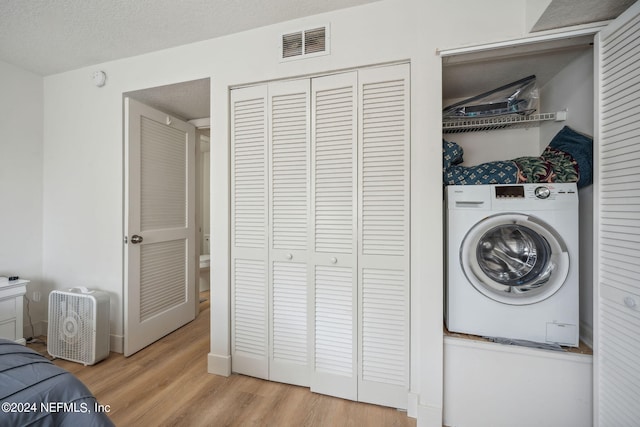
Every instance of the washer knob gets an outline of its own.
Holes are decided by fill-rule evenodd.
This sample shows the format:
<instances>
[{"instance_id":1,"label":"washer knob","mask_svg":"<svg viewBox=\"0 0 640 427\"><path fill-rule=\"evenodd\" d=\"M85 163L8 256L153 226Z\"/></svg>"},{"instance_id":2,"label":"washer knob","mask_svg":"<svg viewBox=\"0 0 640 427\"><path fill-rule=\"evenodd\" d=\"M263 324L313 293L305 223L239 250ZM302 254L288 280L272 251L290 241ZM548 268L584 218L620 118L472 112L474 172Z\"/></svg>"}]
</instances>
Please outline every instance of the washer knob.
<instances>
[{"instance_id":1,"label":"washer knob","mask_svg":"<svg viewBox=\"0 0 640 427\"><path fill-rule=\"evenodd\" d=\"M542 186L535 188L534 193L537 198L541 199L545 199L549 197L551 193L549 189L549 188Z\"/></svg>"}]
</instances>

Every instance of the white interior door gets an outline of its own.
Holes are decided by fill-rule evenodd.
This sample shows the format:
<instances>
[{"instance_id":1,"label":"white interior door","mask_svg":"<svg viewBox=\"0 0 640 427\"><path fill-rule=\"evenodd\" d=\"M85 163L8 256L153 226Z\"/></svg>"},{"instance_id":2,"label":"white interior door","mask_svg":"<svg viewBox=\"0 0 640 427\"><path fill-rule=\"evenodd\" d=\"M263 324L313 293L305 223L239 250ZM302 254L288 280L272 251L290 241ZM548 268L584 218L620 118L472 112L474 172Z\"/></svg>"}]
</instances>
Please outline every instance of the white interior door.
<instances>
[{"instance_id":1,"label":"white interior door","mask_svg":"<svg viewBox=\"0 0 640 427\"><path fill-rule=\"evenodd\" d=\"M357 71L312 79L311 187L311 229L309 242L310 266L313 287L311 296L312 324L310 340L313 347L311 391L357 401L357 207Z\"/></svg>"},{"instance_id":2,"label":"white interior door","mask_svg":"<svg viewBox=\"0 0 640 427\"><path fill-rule=\"evenodd\" d=\"M594 396L594 423L598 426L636 426L640 419L640 357L640 282L640 217L639 213L640 197L640 126L637 119L640 107L640 1L636 3L600 33L597 45L599 49L599 108L600 124L596 174L597 204L596 258L597 278L595 301Z\"/></svg>"},{"instance_id":3,"label":"white interior door","mask_svg":"<svg viewBox=\"0 0 640 427\"><path fill-rule=\"evenodd\" d=\"M269 380L305 386L309 386L310 370L310 351L308 337L308 303L309 299L308 254L310 104L310 79L276 82L268 84L269 108L269 201L270 227L269 256L270 301Z\"/></svg>"},{"instance_id":4,"label":"white interior door","mask_svg":"<svg viewBox=\"0 0 640 427\"><path fill-rule=\"evenodd\" d=\"M124 328L124 353L127 357L194 319L196 314L195 292L196 282L195 170L195 127L131 99L125 98L125 223L126 231L125 257Z\"/></svg>"},{"instance_id":5,"label":"white interior door","mask_svg":"<svg viewBox=\"0 0 640 427\"><path fill-rule=\"evenodd\" d=\"M264 379L269 377L268 340L269 336L268 273L268 210L267 97L267 85L235 89L231 91L231 222L231 343L232 371Z\"/></svg>"},{"instance_id":6,"label":"white interior door","mask_svg":"<svg viewBox=\"0 0 640 427\"><path fill-rule=\"evenodd\" d=\"M410 136L409 63L392 66L364 69L358 72L359 116L358 243L358 287L359 315L358 340L359 366L358 400L398 408L407 409L409 388L410 322L409 313L410 191Z\"/></svg>"}]
</instances>

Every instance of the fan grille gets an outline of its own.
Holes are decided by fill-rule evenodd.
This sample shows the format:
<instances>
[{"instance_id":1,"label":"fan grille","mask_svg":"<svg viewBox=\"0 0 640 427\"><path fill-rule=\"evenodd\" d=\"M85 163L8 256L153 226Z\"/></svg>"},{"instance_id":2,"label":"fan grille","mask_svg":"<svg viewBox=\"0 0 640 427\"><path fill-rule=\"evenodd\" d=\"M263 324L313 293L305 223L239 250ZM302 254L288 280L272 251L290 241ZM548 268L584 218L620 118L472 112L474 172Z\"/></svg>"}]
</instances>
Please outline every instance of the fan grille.
<instances>
[{"instance_id":1,"label":"fan grille","mask_svg":"<svg viewBox=\"0 0 640 427\"><path fill-rule=\"evenodd\" d=\"M50 295L49 302L48 351L52 356L86 364L92 363L95 352L96 327L95 304L94 299L81 294L77 295L53 291Z\"/></svg>"}]
</instances>

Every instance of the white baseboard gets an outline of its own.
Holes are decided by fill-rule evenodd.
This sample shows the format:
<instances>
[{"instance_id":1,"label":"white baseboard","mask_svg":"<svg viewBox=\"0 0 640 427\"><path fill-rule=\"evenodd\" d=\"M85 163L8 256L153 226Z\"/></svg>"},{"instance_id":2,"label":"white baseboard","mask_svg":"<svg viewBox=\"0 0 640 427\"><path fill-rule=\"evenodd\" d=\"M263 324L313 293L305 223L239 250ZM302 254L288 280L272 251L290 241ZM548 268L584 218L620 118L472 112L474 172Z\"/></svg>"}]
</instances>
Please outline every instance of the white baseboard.
<instances>
[{"instance_id":1,"label":"white baseboard","mask_svg":"<svg viewBox=\"0 0 640 427\"><path fill-rule=\"evenodd\" d=\"M124 336L111 334L110 337L110 350L111 352L122 353L124 352Z\"/></svg>"},{"instance_id":2,"label":"white baseboard","mask_svg":"<svg viewBox=\"0 0 640 427\"><path fill-rule=\"evenodd\" d=\"M419 395L415 393L411 392L408 394L407 411L407 415L412 418L417 418L418 414L418 407Z\"/></svg>"},{"instance_id":3,"label":"white baseboard","mask_svg":"<svg viewBox=\"0 0 640 427\"><path fill-rule=\"evenodd\" d=\"M220 355L209 353L208 356L208 373L219 375L227 377L231 375L231 355Z\"/></svg>"},{"instance_id":4,"label":"white baseboard","mask_svg":"<svg viewBox=\"0 0 640 427\"><path fill-rule=\"evenodd\" d=\"M122 335L118 335L110 334L110 351L118 353L123 353L124 345L124 338ZM47 336L48 332L48 321L41 321L34 323L34 332L36 337L42 335ZM32 335L31 326L27 324L24 328L24 337L31 337Z\"/></svg>"},{"instance_id":5,"label":"white baseboard","mask_svg":"<svg viewBox=\"0 0 640 427\"><path fill-rule=\"evenodd\" d=\"M425 405L418 404L418 408L417 427L442 427L443 418L443 414L442 407L429 406Z\"/></svg>"},{"instance_id":6,"label":"white baseboard","mask_svg":"<svg viewBox=\"0 0 640 427\"><path fill-rule=\"evenodd\" d=\"M592 325L590 325L584 322L580 322L580 338L589 348L593 349L593 329Z\"/></svg>"}]
</instances>

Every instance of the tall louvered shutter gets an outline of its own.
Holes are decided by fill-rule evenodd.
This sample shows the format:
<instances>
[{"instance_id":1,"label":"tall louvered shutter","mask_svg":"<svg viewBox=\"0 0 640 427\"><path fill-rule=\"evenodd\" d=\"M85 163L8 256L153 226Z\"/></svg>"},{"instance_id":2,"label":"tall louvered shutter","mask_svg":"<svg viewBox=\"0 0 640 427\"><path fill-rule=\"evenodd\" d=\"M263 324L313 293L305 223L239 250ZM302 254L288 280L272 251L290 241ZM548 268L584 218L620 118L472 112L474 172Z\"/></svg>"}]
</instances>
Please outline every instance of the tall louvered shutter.
<instances>
[{"instance_id":1,"label":"tall louvered shutter","mask_svg":"<svg viewBox=\"0 0 640 427\"><path fill-rule=\"evenodd\" d=\"M270 170L269 194L271 223L270 256L270 315L271 335L269 379L276 381L309 386L308 310L309 286L307 263L309 200L310 94L310 83L308 79L294 81L272 83L268 85L269 101L270 138L269 142Z\"/></svg>"},{"instance_id":2,"label":"tall louvered shutter","mask_svg":"<svg viewBox=\"0 0 640 427\"><path fill-rule=\"evenodd\" d=\"M640 109L640 12L640 3L636 3L600 34L600 118L598 168L598 231L597 235L598 289L595 345L596 423L601 427L637 426L640 419L640 318L640 190L640 123L637 119Z\"/></svg>"},{"instance_id":3,"label":"tall louvered shutter","mask_svg":"<svg viewBox=\"0 0 640 427\"><path fill-rule=\"evenodd\" d=\"M141 141L140 148L140 231L146 238L156 230L179 229L187 227L187 174L185 170L187 154L185 133L183 129L172 128L164 123L142 116L140 120ZM140 246L140 321L144 322L166 311L187 301L187 278L185 258L188 239L168 240Z\"/></svg>"},{"instance_id":4,"label":"tall louvered shutter","mask_svg":"<svg viewBox=\"0 0 640 427\"><path fill-rule=\"evenodd\" d=\"M357 323L356 219L357 197L356 189L357 171L357 73L353 72L312 79L311 187L311 230L310 247L311 257L313 326L311 336L314 352L313 356L311 390L317 392L357 400Z\"/></svg>"},{"instance_id":5,"label":"tall louvered shutter","mask_svg":"<svg viewBox=\"0 0 640 427\"><path fill-rule=\"evenodd\" d=\"M268 231L267 108L267 85L256 87L235 89L231 91L231 185L232 189L231 204L232 227L231 232L232 330L232 371L262 378L268 378Z\"/></svg>"},{"instance_id":6,"label":"tall louvered shutter","mask_svg":"<svg viewBox=\"0 0 640 427\"><path fill-rule=\"evenodd\" d=\"M359 228L358 251L360 328L359 333L359 400L399 408L406 408L409 386L409 164L409 64L359 70L359 122L360 136L359 159Z\"/></svg>"}]
</instances>

